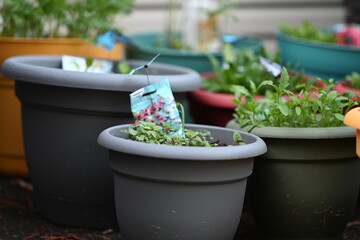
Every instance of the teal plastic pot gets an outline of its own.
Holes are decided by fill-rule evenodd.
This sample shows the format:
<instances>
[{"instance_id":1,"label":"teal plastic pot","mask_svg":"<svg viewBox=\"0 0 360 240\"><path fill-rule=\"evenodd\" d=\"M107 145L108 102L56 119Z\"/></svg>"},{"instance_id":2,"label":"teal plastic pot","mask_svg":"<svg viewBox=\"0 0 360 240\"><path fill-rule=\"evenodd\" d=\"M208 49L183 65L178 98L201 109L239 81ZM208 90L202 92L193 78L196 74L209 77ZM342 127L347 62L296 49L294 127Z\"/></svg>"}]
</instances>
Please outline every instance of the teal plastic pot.
<instances>
[{"instance_id":1,"label":"teal plastic pot","mask_svg":"<svg viewBox=\"0 0 360 240\"><path fill-rule=\"evenodd\" d=\"M151 32L149 33L145 33L130 35L129 37L133 43L133 45L128 45L126 49L126 54L127 58L134 59L148 60L153 58L156 54L160 53L161 54L156 61L187 67L197 71L201 73L212 71L212 67L207 57L203 53L186 50L181 50L165 48L154 47L155 41L160 38L164 35L164 33L158 32ZM263 44L260 39L249 37L247 37L235 44L237 49L250 49L257 53L258 53L260 49ZM214 54L219 60L221 57L221 53L219 52Z\"/></svg>"},{"instance_id":2,"label":"teal plastic pot","mask_svg":"<svg viewBox=\"0 0 360 240\"><path fill-rule=\"evenodd\" d=\"M340 239L347 224L353 216L358 196L360 180L360 161L356 154L355 129L348 127L310 128L295 128L263 127L254 129L252 133L262 138L268 147L268 151L255 159L253 174L249 180L249 197L257 228L267 239L298 240L313 240L317 239L321 240ZM232 120L226 127L238 129L238 124Z\"/></svg>"},{"instance_id":3,"label":"teal plastic pot","mask_svg":"<svg viewBox=\"0 0 360 240\"><path fill-rule=\"evenodd\" d=\"M336 80L341 80L348 74L354 71L360 71L360 48L356 47L344 46L335 44L319 42L295 38L280 32L277 32L277 41L283 63L291 63L291 65L304 69L305 73L328 80L329 78L333 78Z\"/></svg>"}]
</instances>

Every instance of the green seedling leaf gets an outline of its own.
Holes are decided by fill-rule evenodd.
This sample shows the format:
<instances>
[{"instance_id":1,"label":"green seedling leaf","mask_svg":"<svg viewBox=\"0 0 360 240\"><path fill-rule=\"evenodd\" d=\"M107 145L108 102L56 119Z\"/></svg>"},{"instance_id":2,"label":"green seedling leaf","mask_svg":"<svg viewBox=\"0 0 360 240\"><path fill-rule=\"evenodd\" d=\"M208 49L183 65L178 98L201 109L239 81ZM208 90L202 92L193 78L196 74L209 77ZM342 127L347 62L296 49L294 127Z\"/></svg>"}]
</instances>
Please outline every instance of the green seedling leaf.
<instances>
[{"instance_id":1,"label":"green seedling leaf","mask_svg":"<svg viewBox=\"0 0 360 240\"><path fill-rule=\"evenodd\" d=\"M281 75L279 82L280 83L279 85L280 89L285 90L289 85L289 77L287 69L284 67L283 67Z\"/></svg>"},{"instance_id":2,"label":"green seedling leaf","mask_svg":"<svg viewBox=\"0 0 360 240\"><path fill-rule=\"evenodd\" d=\"M245 144L245 142L242 138L241 134L238 132L234 132L233 137L234 142L240 145Z\"/></svg>"},{"instance_id":3,"label":"green seedling leaf","mask_svg":"<svg viewBox=\"0 0 360 240\"><path fill-rule=\"evenodd\" d=\"M279 107L278 108L283 115L288 116L289 114L289 109L286 105L282 104L281 104L277 106Z\"/></svg>"}]
</instances>

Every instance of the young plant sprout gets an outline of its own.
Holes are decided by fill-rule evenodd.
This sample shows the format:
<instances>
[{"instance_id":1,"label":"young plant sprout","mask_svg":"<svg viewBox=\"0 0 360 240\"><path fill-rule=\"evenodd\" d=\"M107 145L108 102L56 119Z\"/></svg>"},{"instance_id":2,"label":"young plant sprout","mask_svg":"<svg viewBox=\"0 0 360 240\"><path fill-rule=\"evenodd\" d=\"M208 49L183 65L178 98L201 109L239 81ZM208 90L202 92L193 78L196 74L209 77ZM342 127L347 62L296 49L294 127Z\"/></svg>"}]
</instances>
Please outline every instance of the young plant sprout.
<instances>
[{"instance_id":1,"label":"young plant sprout","mask_svg":"<svg viewBox=\"0 0 360 240\"><path fill-rule=\"evenodd\" d=\"M262 85L267 85L273 88L275 92L267 92L266 98L259 100L255 100L255 97L245 88L241 86L233 86L236 98L234 102L237 106L235 115L241 127L245 127L249 131L256 127L262 127L266 126L273 127L335 127L343 125L344 114L358 104L353 98L357 95L351 91L344 92L341 96L337 91L334 91L334 82L331 78L328 82L321 80L327 85L324 87L313 87L313 89L303 90L296 94L288 89L289 83L289 76L286 68L283 68L281 76L278 85L270 81L263 81ZM284 95L289 95L290 101L284 100ZM245 102L243 105L240 101L245 97Z\"/></svg>"},{"instance_id":2,"label":"young plant sprout","mask_svg":"<svg viewBox=\"0 0 360 240\"><path fill-rule=\"evenodd\" d=\"M176 106L180 107L180 110L182 118L182 133L177 133L178 128L164 121L159 124L154 123L156 122L139 121L137 125L133 125L126 130L121 130L129 135L129 139L133 140L147 143L160 144L170 145L187 146L208 147L212 147L219 146L219 143L215 141L209 132L204 130L193 130L185 128L185 117L184 110L183 106L178 102ZM245 142L242 138L240 132L235 132L233 136L234 143L241 145L245 144Z\"/></svg>"}]
</instances>

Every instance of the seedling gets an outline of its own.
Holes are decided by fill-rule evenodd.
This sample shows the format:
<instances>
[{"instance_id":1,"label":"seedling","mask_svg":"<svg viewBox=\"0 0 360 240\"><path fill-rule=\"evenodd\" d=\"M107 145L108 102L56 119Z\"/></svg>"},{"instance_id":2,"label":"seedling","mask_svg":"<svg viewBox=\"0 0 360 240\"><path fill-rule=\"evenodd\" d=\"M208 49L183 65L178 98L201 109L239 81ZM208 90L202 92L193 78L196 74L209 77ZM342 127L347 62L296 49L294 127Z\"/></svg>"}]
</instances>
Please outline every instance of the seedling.
<instances>
[{"instance_id":1,"label":"seedling","mask_svg":"<svg viewBox=\"0 0 360 240\"><path fill-rule=\"evenodd\" d=\"M201 130L193 130L185 128L184 124L185 120L184 110L183 106L179 103L177 103L181 110L180 111L182 118L183 129L182 134L177 133L178 127L173 126L166 122L161 122L159 125L154 122L139 121L137 125L130 126L127 130L122 130L122 132L129 134L129 139L136 141L148 143L170 145L185 146L208 147L212 147L219 146L221 143L215 142L209 131ZM234 142L240 145L244 145L245 143L241 136L240 132L235 132L233 136Z\"/></svg>"},{"instance_id":2,"label":"seedling","mask_svg":"<svg viewBox=\"0 0 360 240\"><path fill-rule=\"evenodd\" d=\"M243 86L254 95L264 95L267 90L273 90L270 86L261 84L263 80L266 79L270 80L276 84L279 80L279 76L273 76L264 66L261 62L260 56L264 57L275 63L280 63L279 55L271 56L263 49L261 51L259 56L250 50L241 50L237 51L230 43L224 45L222 55L223 59L223 63L221 63L213 56L209 54L207 55L212 65L215 75L213 78L202 80L203 87L209 92L232 93L231 89L233 85L239 85ZM304 81L304 76L300 71L298 74L294 74L290 76L291 79L289 88L293 89L301 83L308 84L312 84L314 81Z\"/></svg>"},{"instance_id":3,"label":"seedling","mask_svg":"<svg viewBox=\"0 0 360 240\"><path fill-rule=\"evenodd\" d=\"M344 114L359 103L352 100L357 95L351 91L347 91L341 95L336 91L334 91L334 81L330 79L328 82L321 80L327 85L324 87L313 87L313 89L303 90L296 94L292 91L288 90L289 84L289 76L286 68L283 68L282 74L278 85L270 81L265 81L261 84L271 86L275 92L267 92L265 99L257 100L245 87L239 86L232 87L235 94L234 104L237 105L235 117L236 117L241 127L245 128L249 131L256 127L270 126L273 127L332 127L343 126ZM284 95L289 96L290 101L284 100ZM245 104L239 101L245 96Z\"/></svg>"},{"instance_id":4,"label":"seedling","mask_svg":"<svg viewBox=\"0 0 360 240\"><path fill-rule=\"evenodd\" d=\"M280 26L280 31L284 33L289 35L293 37L299 38L316 41L331 43L337 43L337 37L335 32L322 30L316 27L309 21L303 21L301 25L297 27L295 27L289 24L285 23L281 25Z\"/></svg>"}]
</instances>

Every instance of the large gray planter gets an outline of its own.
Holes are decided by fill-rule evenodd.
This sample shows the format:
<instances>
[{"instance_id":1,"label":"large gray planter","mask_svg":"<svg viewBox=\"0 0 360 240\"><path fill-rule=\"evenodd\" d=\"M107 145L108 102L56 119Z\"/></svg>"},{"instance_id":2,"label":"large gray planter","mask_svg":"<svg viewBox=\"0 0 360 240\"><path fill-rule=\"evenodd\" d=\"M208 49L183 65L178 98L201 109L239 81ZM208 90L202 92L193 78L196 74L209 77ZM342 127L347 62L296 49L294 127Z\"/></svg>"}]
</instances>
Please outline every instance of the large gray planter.
<instances>
[{"instance_id":1,"label":"large gray planter","mask_svg":"<svg viewBox=\"0 0 360 240\"><path fill-rule=\"evenodd\" d=\"M214 240L232 240L236 232L239 223L242 210L247 178L252 172L254 157L266 153L266 146L261 139L251 134L240 132L248 145L238 146L206 147L191 147L159 145L138 142L127 139L128 135L120 131L131 125L120 125L103 130L97 142L109 150L110 165L114 173L116 207L119 226L125 240L153 239L162 240L176 239L181 240L195 240L199 239ZM214 138L225 144L235 144L232 139L234 130L202 125L190 124L186 127L193 129L204 129L210 131Z\"/></svg>"},{"instance_id":2,"label":"large gray planter","mask_svg":"<svg viewBox=\"0 0 360 240\"><path fill-rule=\"evenodd\" d=\"M360 161L356 155L355 130L349 127L317 128L288 128L264 127L254 129L252 133L262 138L268 146L268 150L266 154L256 158L254 166L254 172L249 181L250 204L252 208L257 226L267 239L340 239L347 224L354 212L358 196L360 181ZM226 127L238 129L238 125L233 119Z\"/></svg>"},{"instance_id":3,"label":"large gray planter","mask_svg":"<svg viewBox=\"0 0 360 240\"><path fill-rule=\"evenodd\" d=\"M69 226L99 228L107 228L117 226L114 204L113 184L112 173L107 161L107 151L96 143L96 139L101 131L111 126L124 123L132 123L133 119L131 115L129 93L146 85L147 80L145 75L132 76L117 74L102 74L66 71L60 69L61 58L57 56L20 56L7 59L3 65L2 72L5 76L15 79L15 89L17 97L21 100L23 130L26 159L40 212L45 218L55 223ZM194 70L162 64L153 63L150 69L156 71L156 75L150 75L150 82L160 81L165 78L169 79L177 101L183 101L187 92L198 88L200 84L200 77ZM146 63L141 61L129 61L132 66L136 67Z\"/></svg>"}]
</instances>

